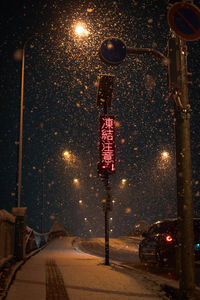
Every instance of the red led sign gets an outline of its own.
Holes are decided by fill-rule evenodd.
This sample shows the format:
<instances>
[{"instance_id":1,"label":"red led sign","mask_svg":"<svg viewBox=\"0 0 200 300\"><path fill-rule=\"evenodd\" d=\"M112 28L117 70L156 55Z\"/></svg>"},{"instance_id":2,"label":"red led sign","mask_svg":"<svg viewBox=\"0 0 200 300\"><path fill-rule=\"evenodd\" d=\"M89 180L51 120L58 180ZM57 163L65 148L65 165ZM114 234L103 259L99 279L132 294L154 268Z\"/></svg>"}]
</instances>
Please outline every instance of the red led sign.
<instances>
[{"instance_id":1,"label":"red led sign","mask_svg":"<svg viewBox=\"0 0 200 300\"><path fill-rule=\"evenodd\" d=\"M112 116L101 116L100 119L100 169L103 171L107 171L111 173L115 171L115 151L114 130L114 117Z\"/></svg>"}]
</instances>

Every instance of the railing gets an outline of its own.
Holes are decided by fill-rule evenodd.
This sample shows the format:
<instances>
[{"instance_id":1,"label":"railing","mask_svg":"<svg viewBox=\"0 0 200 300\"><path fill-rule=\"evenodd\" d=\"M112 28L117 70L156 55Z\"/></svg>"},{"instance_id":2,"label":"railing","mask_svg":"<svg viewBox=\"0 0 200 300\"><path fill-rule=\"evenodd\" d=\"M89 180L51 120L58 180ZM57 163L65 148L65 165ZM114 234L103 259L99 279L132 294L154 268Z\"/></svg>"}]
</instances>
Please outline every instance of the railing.
<instances>
[{"instance_id":1,"label":"railing","mask_svg":"<svg viewBox=\"0 0 200 300\"><path fill-rule=\"evenodd\" d=\"M17 217L10 213L5 210L0 210L0 268L4 266L7 261L25 259L28 254L35 250L40 248L48 242L49 233L40 234L24 224L22 218L19 223L19 220ZM19 250L20 246L22 248L20 252Z\"/></svg>"},{"instance_id":2,"label":"railing","mask_svg":"<svg viewBox=\"0 0 200 300\"><path fill-rule=\"evenodd\" d=\"M25 253L28 254L33 251L39 248L40 248L48 242L49 233L44 233L42 234L37 232L30 228L31 227L26 226L25 246Z\"/></svg>"},{"instance_id":3,"label":"railing","mask_svg":"<svg viewBox=\"0 0 200 300\"><path fill-rule=\"evenodd\" d=\"M10 213L5 210L0 210L0 270L3 265L12 259L15 260L23 260L33 251L39 249L43 246L49 241L60 236L68 236L69 234L62 226L59 222L55 222L50 231L46 233L39 233L35 231L30 227L26 226L25 221L25 208L18 208L13 210L14 215Z\"/></svg>"},{"instance_id":4,"label":"railing","mask_svg":"<svg viewBox=\"0 0 200 300\"><path fill-rule=\"evenodd\" d=\"M5 210L0 210L0 267L7 261L12 259L14 255L15 233L15 217L11 214L9 213Z\"/></svg>"}]
</instances>

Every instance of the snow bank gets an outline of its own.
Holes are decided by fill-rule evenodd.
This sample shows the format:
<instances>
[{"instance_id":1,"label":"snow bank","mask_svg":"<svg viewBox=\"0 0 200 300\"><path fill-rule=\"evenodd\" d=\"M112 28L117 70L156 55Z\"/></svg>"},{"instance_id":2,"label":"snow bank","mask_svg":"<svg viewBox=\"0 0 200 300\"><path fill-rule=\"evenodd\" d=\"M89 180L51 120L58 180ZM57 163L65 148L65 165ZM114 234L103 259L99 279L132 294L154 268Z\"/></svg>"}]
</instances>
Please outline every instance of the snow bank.
<instances>
[{"instance_id":1,"label":"snow bank","mask_svg":"<svg viewBox=\"0 0 200 300\"><path fill-rule=\"evenodd\" d=\"M123 238L111 238L110 241L110 259L114 260L123 261L133 261L138 262L139 258L138 257L138 246L136 243L122 237ZM81 249L82 251L86 251L92 254L99 255L97 256L104 257L105 245L104 238L93 238L91 239L84 239L80 241L77 242L77 247Z\"/></svg>"},{"instance_id":2,"label":"snow bank","mask_svg":"<svg viewBox=\"0 0 200 300\"><path fill-rule=\"evenodd\" d=\"M12 210L12 214L15 216L25 216L26 215L27 207L13 207Z\"/></svg>"},{"instance_id":3,"label":"snow bank","mask_svg":"<svg viewBox=\"0 0 200 300\"><path fill-rule=\"evenodd\" d=\"M1 211L0 209L0 223L3 221L8 221L12 223L15 223L15 217L11 214L6 211L7 210L2 209Z\"/></svg>"},{"instance_id":4,"label":"snow bank","mask_svg":"<svg viewBox=\"0 0 200 300\"><path fill-rule=\"evenodd\" d=\"M50 230L50 233L54 232L65 231L64 227L60 224L62 223L59 223L58 221L54 223Z\"/></svg>"}]
</instances>

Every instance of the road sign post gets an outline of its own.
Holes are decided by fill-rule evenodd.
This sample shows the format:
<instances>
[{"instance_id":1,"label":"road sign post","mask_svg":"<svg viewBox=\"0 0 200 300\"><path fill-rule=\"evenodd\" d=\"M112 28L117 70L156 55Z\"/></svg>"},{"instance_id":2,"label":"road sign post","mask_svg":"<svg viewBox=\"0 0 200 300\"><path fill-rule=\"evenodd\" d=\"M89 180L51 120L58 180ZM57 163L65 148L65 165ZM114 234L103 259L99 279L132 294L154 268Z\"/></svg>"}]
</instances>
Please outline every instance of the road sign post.
<instances>
[{"instance_id":1,"label":"road sign post","mask_svg":"<svg viewBox=\"0 0 200 300\"><path fill-rule=\"evenodd\" d=\"M107 111L107 107L111 107L111 102L113 95L113 88L115 76L113 75L101 74L99 77L98 91L97 96L97 106L103 106L105 112Z\"/></svg>"},{"instance_id":2,"label":"road sign post","mask_svg":"<svg viewBox=\"0 0 200 300\"><path fill-rule=\"evenodd\" d=\"M150 48L127 48L123 41L112 38L105 40L100 47L100 57L106 64L115 65L121 63L125 58L127 54L146 55L152 55L161 59L163 63L168 66L168 73L170 89L170 97L174 99L175 107L175 119L177 170L177 211L179 222L180 250L180 270L179 274L180 292L181 299L189 299L190 295L194 292L195 285L194 274L194 252L193 223L192 190L191 159L190 136L190 107L188 99L187 62L187 50L185 40L194 40L200 38L200 16L199 9L191 5L184 3L174 5L169 13L169 23L172 28L181 38L175 37L177 43L173 47L174 40L169 38L168 49L168 57L164 56L161 52Z\"/></svg>"},{"instance_id":3,"label":"road sign post","mask_svg":"<svg viewBox=\"0 0 200 300\"><path fill-rule=\"evenodd\" d=\"M175 122L176 161L177 193L178 236L177 266L179 275L180 289L180 293L181 299L189 299L190 295L194 290L195 286L194 271L194 244L193 221L192 189L191 159L190 132L190 107L188 99L187 61L187 49L185 41L177 37L173 37L168 40L169 64L169 84L171 96L174 100Z\"/></svg>"}]
</instances>

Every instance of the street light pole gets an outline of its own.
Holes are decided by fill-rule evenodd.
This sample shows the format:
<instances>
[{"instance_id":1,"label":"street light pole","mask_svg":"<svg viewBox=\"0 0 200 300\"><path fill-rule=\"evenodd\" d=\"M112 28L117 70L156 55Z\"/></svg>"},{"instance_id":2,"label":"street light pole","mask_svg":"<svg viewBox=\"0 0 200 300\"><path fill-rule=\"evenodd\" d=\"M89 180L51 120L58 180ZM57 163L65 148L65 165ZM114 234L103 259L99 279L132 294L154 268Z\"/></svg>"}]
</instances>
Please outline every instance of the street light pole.
<instances>
[{"instance_id":1,"label":"street light pole","mask_svg":"<svg viewBox=\"0 0 200 300\"><path fill-rule=\"evenodd\" d=\"M194 242L193 219L192 187L191 145L190 144L190 107L188 97L188 83L187 60L187 49L186 42L182 39L176 36L172 37L168 40L169 72L169 84L171 97L174 99L175 122L176 148L176 160L177 194L177 203L178 225L179 230L177 255L177 270L179 274L180 282L180 292L183 297L187 297L187 294L193 291L195 286L194 271Z\"/></svg>"},{"instance_id":2,"label":"street light pole","mask_svg":"<svg viewBox=\"0 0 200 300\"><path fill-rule=\"evenodd\" d=\"M43 161L42 168L42 172L41 176L42 178L42 199L41 214L41 233L44 233L45 231L45 168L46 168L44 164L44 163Z\"/></svg>"},{"instance_id":3,"label":"street light pole","mask_svg":"<svg viewBox=\"0 0 200 300\"><path fill-rule=\"evenodd\" d=\"M33 36L38 35L38 33L35 33L26 40L23 47L22 52L22 61L21 86L21 90L20 109L20 119L19 138L19 142L18 161L18 170L17 189L17 207L20 207L21 205L21 198L22 180L22 161L23 143L23 115L24 97L24 78L25 60L25 52L27 43L31 40Z\"/></svg>"},{"instance_id":4,"label":"street light pole","mask_svg":"<svg viewBox=\"0 0 200 300\"><path fill-rule=\"evenodd\" d=\"M127 47L126 50L127 54L135 54L139 55L137 54L143 55L147 54L148 55L154 56L162 60L164 64L167 64L167 57L161 53L162 52L156 50L152 48L139 48L131 47Z\"/></svg>"},{"instance_id":5,"label":"street light pole","mask_svg":"<svg viewBox=\"0 0 200 300\"><path fill-rule=\"evenodd\" d=\"M22 163L23 143L23 116L24 96L24 82L25 62L25 57L26 47L28 43L32 38L45 32L45 30L42 30L42 31L32 34L25 42L23 46L22 53L22 65L21 84L21 90L20 109L20 119L19 138L19 142L18 161L18 166L17 185L17 197L16 201L17 207L20 207L21 205L21 200L22 180ZM90 33L83 27L82 26L81 32L75 32L79 35L82 36L86 36ZM79 29L80 31L80 26Z\"/></svg>"},{"instance_id":6,"label":"street light pole","mask_svg":"<svg viewBox=\"0 0 200 300\"><path fill-rule=\"evenodd\" d=\"M177 193L178 236L178 254L180 293L184 297L193 293L195 285L194 274L194 243L193 220L192 187L191 153L190 138L190 107L188 99L188 88L187 55L187 51L186 42L177 36L169 38L168 45L168 57L166 57L161 53L153 49L147 48L127 48L121 39L111 38L104 41L101 46L100 51L100 56L104 62L113 65L117 65L123 61L127 54L137 54L142 55L146 54L153 55L161 59L164 64L168 65L168 74L170 93L169 98L173 98L175 105L175 123L176 141Z\"/></svg>"},{"instance_id":7,"label":"street light pole","mask_svg":"<svg viewBox=\"0 0 200 300\"><path fill-rule=\"evenodd\" d=\"M22 148L23 138L23 107L24 89L24 74L25 56L25 52L26 42L25 42L23 47L22 54L22 66L21 85L21 92L20 111L20 119L19 138L19 143L18 162L18 172L17 191L17 207L20 207L21 205L21 192L22 174L22 152L23 146Z\"/></svg>"}]
</instances>

